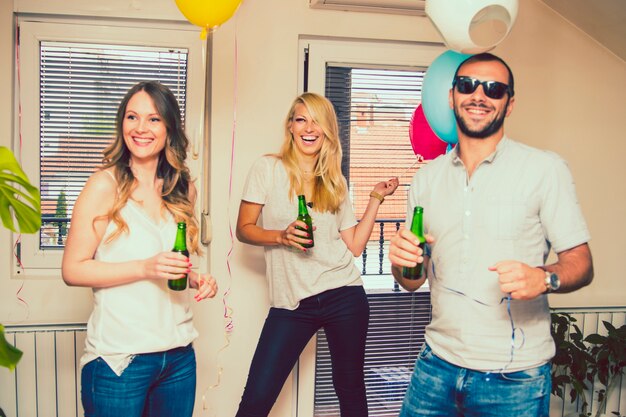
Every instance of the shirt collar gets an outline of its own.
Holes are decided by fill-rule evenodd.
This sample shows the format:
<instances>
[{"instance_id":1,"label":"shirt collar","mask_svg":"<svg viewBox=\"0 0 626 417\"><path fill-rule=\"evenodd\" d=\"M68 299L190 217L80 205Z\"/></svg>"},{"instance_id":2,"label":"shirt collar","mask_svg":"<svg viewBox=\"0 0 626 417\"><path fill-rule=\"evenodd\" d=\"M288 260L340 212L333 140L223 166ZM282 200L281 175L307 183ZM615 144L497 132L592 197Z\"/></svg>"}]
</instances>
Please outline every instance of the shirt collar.
<instances>
[{"instance_id":1,"label":"shirt collar","mask_svg":"<svg viewBox=\"0 0 626 417\"><path fill-rule=\"evenodd\" d=\"M492 163L496 156L504 151L510 141L510 140L505 134L497 145L495 151L486 157L482 162L487 162ZM451 160L454 165L463 164L460 158L459 153L459 147L457 144L451 152Z\"/></svg>"}]
</instances>

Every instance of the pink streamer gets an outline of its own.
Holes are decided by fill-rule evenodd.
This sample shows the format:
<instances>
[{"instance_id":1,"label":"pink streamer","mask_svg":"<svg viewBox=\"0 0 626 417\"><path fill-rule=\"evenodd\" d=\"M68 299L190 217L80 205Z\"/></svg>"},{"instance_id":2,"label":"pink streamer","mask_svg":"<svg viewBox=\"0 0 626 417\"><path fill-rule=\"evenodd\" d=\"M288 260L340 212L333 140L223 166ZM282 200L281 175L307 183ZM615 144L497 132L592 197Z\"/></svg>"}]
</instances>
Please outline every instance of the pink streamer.
<instances>
[{"instance_id":1,"label":"pink streamer","mask_svg":"<svg viewBox=\"0 0 626 417\"><path fill-rule=\"evenodd\" d=\"M237 107L238 87L238 51L237 36L235 32L234 49L235 47L234 60L234 87L233 110L233 120L231 140L231 156L230 163L228 201L230 202L232 195L232 187L233 177L236 136ZM230 263L230 259L234 246L234 236L230 219L230 203L228 206L229 230L231 245L226 260L229 278L229 285L223 296L224 308L224 317L227 323L225 328L227 333L231 333L234 328L232 317L232 310L227 303L227 298L231 291L232 273Z\"/></svg>"},{"instance_id":2,"label":"pink streamer","mask_svg":"<svg viewBox=\"0 0 626 417\"><path fill-rule=\"evenodd\" d=\"M233 310L228 304L228 297L231 291L232 275L230 260L234 247L234 235L230 218L230 203L228 209L230 242L231 244L226 258L226 262L228 273L228 286L224 293L222 299L224 310L223 316L225 321L225 344L218 350L216 358L230 345L230 336L234 329L233 317L232 316ZM234 58L234 88L233 111L233 121L231 139L231 153L229 179L228 200L230 202L232 191L233 174L235 158L234 158L236 138L236 118L238 83L238 57L237 32L235 29ZM218 370L216 383L208 387L203 394L202 398L203 410L209 410L214 411L207 402L206 394L208 390L213 389L219 386L221 382L221 376L223 372L223 368L218 362Z\"/></svg>"},{"instance_id":3,"label":"pink streamer","mask_svg":"<svg viewBox=\"0 0 626 417\"><path fill-rule=\"evenodd\" d=\"M19 28L17 16L15 18L15 26L16 30L15 37L15 56L17 69L18 97L18 128L19 142L18 157L21 162L22 159L22 150L23 146L22 135L22 115L21 92L21 75L19 35ZM20 269L24 272L24 266L21 260L20 256L18 256L17 248L21 242L21 234L18 234L13 246L13 254ZM24 282L23 280L15 295L17 299L26 309L28 318L30 309L28 303L20 295L24 287Z\"/></svg>"}]
</instances>

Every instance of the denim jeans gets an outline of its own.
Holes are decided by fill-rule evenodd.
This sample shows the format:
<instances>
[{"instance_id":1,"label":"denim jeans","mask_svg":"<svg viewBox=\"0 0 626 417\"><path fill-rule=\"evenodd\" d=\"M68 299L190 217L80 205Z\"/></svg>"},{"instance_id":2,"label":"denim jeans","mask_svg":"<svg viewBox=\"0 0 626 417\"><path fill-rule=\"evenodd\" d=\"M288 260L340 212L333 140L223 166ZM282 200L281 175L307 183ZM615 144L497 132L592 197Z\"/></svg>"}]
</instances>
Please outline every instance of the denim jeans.
<instances>
[{"instance_id":1,"label":"denim jeans","mask_svg":"<svg viewBox=\"0 0 626 417\"><path fill-rule=\"evenodd\" d=\"M117 376L101 357L87 363L82 370L81 397L86 417L191 417L194 408L196 381L196 360L192 345L161 352L136 355L121 376Z\"/></svg>"},{"instance_id":2,"label":"denim jeans","mask_svg":"<svg viewBox=\"0 0 626 417\"><path fill-rule=\"evenodd\" d=\"M549 399L551 388L550 363L524 371L505 373L475 371L453 365L435 356L429 346L425 344L416 362L415 369L405 396L399 417L437 416L446 417L500 417L504 416L527 417L549 417Z\"/></svg>"},{"instance_id":3,"label":"denim jeans","mask_svg":"<svg viewBox=\"0 0 626 417\"><path fill-rule=\"evenodd\" d=\"M339 400L342 417L364 417L368 416L363 369L364 365L365 343L369 318L369 304L362 286L349 286L327 291L320 294L303 299L296 310L271 308L263 328L251 365L246 385L236 417L264 417L268 415L288 376L305 346L318 329L324 328L332 361L333 384Z\"/></svg>"}]
</instances>

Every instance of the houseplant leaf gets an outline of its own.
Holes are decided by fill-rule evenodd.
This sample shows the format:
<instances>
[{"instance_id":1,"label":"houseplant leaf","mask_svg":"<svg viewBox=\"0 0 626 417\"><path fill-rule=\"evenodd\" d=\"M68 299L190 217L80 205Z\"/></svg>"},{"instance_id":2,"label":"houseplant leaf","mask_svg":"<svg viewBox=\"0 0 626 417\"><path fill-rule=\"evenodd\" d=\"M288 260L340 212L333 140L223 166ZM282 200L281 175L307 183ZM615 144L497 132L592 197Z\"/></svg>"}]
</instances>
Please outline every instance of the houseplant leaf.
<instances>
[{"instance_id":1,"label":"houseplant leaf","mask_svg":"<svg viewBox=\"0 0 626 417\"><path fill-rule=\"evenodd\" d=\"M0 217L4 226L14 232L29 233L35 233L41 226L40 194L38 189L31 184L12 153L8 148L0 146ZM0 323L0 366L13 370L22 356L22 352L7 342L4 335L4 328ZM17 227L14 223L17 219Z\"/></svg>"},{"instance_id":2,"label":"houseplant leaf","mask_svg":"<svg viewBox=\"0 0 626 417\"><path fill-rule=\"evenodd\" d=\"M0 323L0 366L6 367L10 370L13 370L20 359L23 353L18 349L13 346L6 341L4 334L4 328Z\"/></svg>"},{"instance_id":3,"label":"houseplant leaf","mask_svg":"<svg viewBox=\"0 0 626 417\"><path fill-rule=\"evenodd\" d=\"M35 186L31 185L12 152L7 147L0 147L0 217L4 226L9 229L15 232L26 233L34 233L38 231L41 225L41 220L40 197L39 191ZM17 225L14 223L17 219Z\"/></svg>"}]
</instances>

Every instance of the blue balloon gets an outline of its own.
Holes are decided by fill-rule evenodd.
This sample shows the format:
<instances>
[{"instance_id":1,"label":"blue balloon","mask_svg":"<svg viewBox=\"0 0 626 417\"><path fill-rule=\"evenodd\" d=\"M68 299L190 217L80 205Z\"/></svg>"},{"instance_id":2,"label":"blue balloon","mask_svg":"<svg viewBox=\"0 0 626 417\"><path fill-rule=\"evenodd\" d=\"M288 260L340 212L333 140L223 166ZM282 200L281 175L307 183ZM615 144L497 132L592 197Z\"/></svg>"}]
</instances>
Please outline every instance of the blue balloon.
<instances>
[{"instance_id":1,"label":"blue balloon","mask_svg":"<svg viewBox=\"0 0 626 417\"><path fill-rule=\"evenodd\" d=\"M453 111L449 106L449 91L452 85L453 77L456 70L460 63L472 55L459 53L451 50L448 50L436 58L427 70L423 80L422 93L422 100L421 104L427 121L431 128L440 139L450 144L457 144L458 138L456 127L456 122Z\"/></svg>"}]
</instances>

